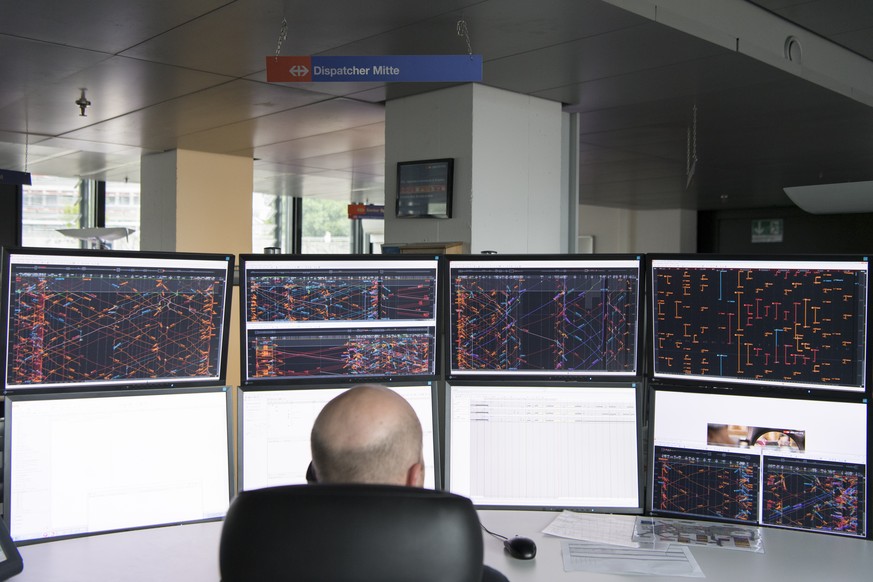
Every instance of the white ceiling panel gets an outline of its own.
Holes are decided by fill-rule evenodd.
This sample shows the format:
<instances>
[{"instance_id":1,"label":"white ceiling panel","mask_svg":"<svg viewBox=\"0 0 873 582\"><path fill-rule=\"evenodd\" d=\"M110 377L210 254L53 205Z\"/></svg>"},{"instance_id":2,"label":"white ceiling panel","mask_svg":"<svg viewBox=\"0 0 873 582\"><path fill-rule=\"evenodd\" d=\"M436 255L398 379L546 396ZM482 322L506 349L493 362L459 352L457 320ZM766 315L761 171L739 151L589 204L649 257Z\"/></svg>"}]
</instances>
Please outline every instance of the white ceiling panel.
<instances>
[{"instance_id":1,"label":"white ceiling panel","mask_svg":"<svg viewBox=\"0 0 873 582\"><path fill-rule=\"evenodd\" d=\"M95 141L114 141L130 145L140 144L147 148L160 150L183 147L180 137L210 130L216 126L216 119L221 119L221 126L231 126L237 123L244 123L282 111L291 110L332 98L324 95L244 80L236 80L155 104L67 134L71 138ZM204 151L234 151L232 144L227 145L213 144L215 148ZM246 141L245 147L250 147L251 143Z\"/></svg>"},{"instance_id":2,"label":"white ceiling panel","mask_svg":"<svg viewBox=\"0 0 873 582\"><path fill-rule=\"evenodd\" d=\"M326 169L340 169L344 168L354 169L354 161L365 152L381 151L384 164L384 122L368 126L320 134L257 147L254 152L254 158L281 163L300 164L304 162L311 167ZM319 160L330 160L320 165Z\"/></svg>"},{"instance_id":3,"label":"white ceiling panel","mask_svg":"<svg viewBox=\"0 0 873 582\"><path fill-rule=\"evenodd\" d=\"M0 33L112 54L145 41L212 11L233 0L89 0L82 2L42 1L38 0L18 1L3 1L0 23Z\"/></svg>"},{"instance_id":4,"label":"white ceiling panel","mask_svg":"<svg viewBox=\"0 0 873 582\"><path fill-rule=\"evenodd\" d=\"M513 89L523 93L541 92L552 88L594 80L634 74L641 71L654 71L678 63L692 61L721 53L723 49L686 35L679 35L662 26L652 23L563 44L530 51L511 58L489 61L485 68L485 79L515 77ZM660 50L652 50L656 45Z\"/></svg>"},{"instance_id":5,"label":"white ceiling panel","mask_svg":"<svg viewBox=\"0 0 873 582\"><path fill-rule=\"evenodd\" d=\"M56 0L5 1L0 14L0 167L60 175L139 180L139 157L148 152L184 148L254 157L255 187L282 194L350 199L382 199L384 187L384 100L449 87L445 84L326 83L266 84L265 58L275 53L283 16L287 21L287 37L282 43L282 55L333 55L465 53L468 39L457 32L458 21L464 19L472 51L485 57L483 84L558 101L580 116L582 202L642 208L742 208L788 204L781 187L827 177L830 182L873 179L873 109L727 49L705 42L599 0L372 0L368 2L281 0L101 0L73 3ZM756 0L758 5L873 60L873 3L868 0ZM697 106L698 164L694 180L685 185L686 136ZM92 104L83 118L74 104L84 86Z\"/></svg>"},{"instance_id":6,"label":"white ceiling panel","mask_svg":"<svg viewBox=\"0 0 873 582\"><path fill-rule=\"evenodd\" d=\"M5 129L22 132L29 126L29 131L54 136L63 135L158 104L201 91L209 87L229 83L229 78L154 63L118 57L113 57L63 77L47 80L19 100L0 109L0 123ZM83 117L77 102L83 88L90 104Z\"/></svg>"},{"instance_id":7,"label":"white ceiling panel","mask_svg":"<svg viewBox=\"0 0 873 582\"><path fill-rule=\"evenodd\" d=\"M436 2L410 2L406 0L370 0L366 2L349 2L345 0L322 0L315 5L310 2L285 2L277 0L237 0L182 27L168 31L160 37L141 44L124 53L129 56L241 77L265 69L264 57L275 54L283 19L287 21L287 36L282 45L282 55L309 55L318 53L429 18L441 10L459 10L472 3L459 0Z\"/></svg>"},{"instance_id":8,"label":"white ceiling panel","mask_svg":"<svg viewBox=\"0 0 873 582\"><path fill-rule=\"evenodd\" d=\"M0 62L2 62L2 84L0 84L0 107L25 98L33 92L41 90L46 86L109 58L107 55L90 51L66 47L4 35L0 35ZM4 121L0 118L0 130Z\"/></svg>"},{"instance_id":9,"label":"white ceiling panel","mask_svg":"<svg viewBox=\"0 0 873 582\"><path fill-rule=\"evenodd\" d=\"M384 108L380 105L351 101L344 99L331 99L300 108L284 111L181 136L179 140L179 147L212 152L236 152L253 148L311 136L343 131L351 127L364 126L381 122L384 118Z\"/></svg>"}]
</instances>

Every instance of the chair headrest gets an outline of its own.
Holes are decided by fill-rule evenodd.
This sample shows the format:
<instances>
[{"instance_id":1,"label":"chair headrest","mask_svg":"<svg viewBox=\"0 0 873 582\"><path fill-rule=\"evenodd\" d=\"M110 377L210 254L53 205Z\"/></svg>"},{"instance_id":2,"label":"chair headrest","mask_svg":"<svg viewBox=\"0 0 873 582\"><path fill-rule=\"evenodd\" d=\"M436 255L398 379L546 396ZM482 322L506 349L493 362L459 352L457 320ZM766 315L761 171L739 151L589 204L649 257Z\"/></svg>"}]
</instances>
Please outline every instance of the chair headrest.
<instances>
[{"instance_id":1,"label":"chair headrest","mask_svg":"<svg viewBox=\"0 0 873 582\"><path fill-rule=\"evenodd\" d=\"M443 580L478 582L481 578L483 551L482 533L476 512L470 500L454 494L424 489L384 485L293 485L241 492L231 504L223 526L219 556L222 582L256 582L264 580L329 580L335 582L374 580L382 582L434 581Z\"/></svg>"}]
</instances>

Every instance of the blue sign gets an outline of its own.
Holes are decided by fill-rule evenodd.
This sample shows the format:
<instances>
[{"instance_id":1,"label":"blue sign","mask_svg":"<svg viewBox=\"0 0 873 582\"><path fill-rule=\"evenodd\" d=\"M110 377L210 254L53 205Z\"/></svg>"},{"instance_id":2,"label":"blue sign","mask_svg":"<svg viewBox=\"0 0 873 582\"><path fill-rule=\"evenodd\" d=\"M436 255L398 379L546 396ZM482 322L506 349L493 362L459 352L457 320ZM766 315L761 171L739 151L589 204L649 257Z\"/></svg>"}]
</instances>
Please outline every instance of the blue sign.
<instances>
[{"instance_id":1,"label":"blue sign","mask_svg":"<svg viewBox=\"0 0 873 582\"><path fill-rule=\"evenodd\" d=\"M370 56L267 56L267 82L478 82L482 80L482 55L392 55Z\"/></svg>"}]
</instances>

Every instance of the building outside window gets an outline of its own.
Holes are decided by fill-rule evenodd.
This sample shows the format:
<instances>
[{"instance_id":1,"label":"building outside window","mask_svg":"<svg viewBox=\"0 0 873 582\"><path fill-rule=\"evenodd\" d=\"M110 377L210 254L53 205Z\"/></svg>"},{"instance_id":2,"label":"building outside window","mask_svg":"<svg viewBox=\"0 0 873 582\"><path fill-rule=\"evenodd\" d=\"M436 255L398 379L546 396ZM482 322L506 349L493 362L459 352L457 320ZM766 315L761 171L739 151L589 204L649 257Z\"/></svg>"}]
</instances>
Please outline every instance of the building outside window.
<instances>
[{"instance_id":1,"label":"building outside window","mask_svg":"<svg viewBox=\"0 0 873 582\"><path fill-rule=\"evenodd\" d=\"M140 250L140 184L124 182L106 182L105 220L106 227L125 227L135 231L126 238L111 241L111 248L118 250Z\"/></svg>"},{"instance_id":2,"label":"building outside window","mask_svg":"<svg viewBox=\"0 0 873 582\"><path fill-rule=\"evenodd\" d=\"M347 254L351 252L351 222L348 217L348 203L342 201L311 198L304 198L302 202L302 254Z\"/></svg>"},{"instance_id":3,"label":"building outside window","mask_svg":"<svg viewBox=\"0 0 873 582\"><path fill-rule=\"evenodd\" d=\"M300 221L301 243L301 253L306 254L347 254L351 252L351 222L348 217L348 204L342 201L311 198L294 199L284 196L255 192L253 196L252 229L252 250L258 254L268 247L279 247L282 253L291 253L295 219ZM294 216L291 200L299 200L301 209L299 218Z\"/></svg>"},{"instance_id":4,"label":"building outside window","mask_svg":"<svg viewBox=\"0 0 873 582\"><path fill-rule=\"evenodd\" d=\"M253 196L252 213L252 251L256 253L262 252L265 247L277 247L281 248L279 227L280 223L279 195L254 192Z\"/></svg>"},{"instance_id":5,"label":"building outside window","mask_svg":"<svg viewBox=\"0 0 873 582\"><path fill-rule=\"evenodd\" d=\"M32 175L32 185L23 187L22 222L22 246L61 248L79 248L81 243L77 239L61 234L58 229L82 228L82 199L79 179L36 175Z\"/></svg>"},{"instance_id":6,"label":"building outside window","mask_svg":"<svg viewBox=\"0 0 873 582\"><path fill-rule=\"evenodd\" d=\"M23 187L22 207L22 246L60 248L73 248L90 247L96 245L59 233L60 229L76 229L96 226L95 219L84 208L96 208L95 182L85 184L81 179L39 175L32 175L32 185ZM125 227L135 231L126 238L108 241L113 249L137 250L140 246L140 185L136 183L106 182L105 227Z\"/></svg>"}]
</instances>

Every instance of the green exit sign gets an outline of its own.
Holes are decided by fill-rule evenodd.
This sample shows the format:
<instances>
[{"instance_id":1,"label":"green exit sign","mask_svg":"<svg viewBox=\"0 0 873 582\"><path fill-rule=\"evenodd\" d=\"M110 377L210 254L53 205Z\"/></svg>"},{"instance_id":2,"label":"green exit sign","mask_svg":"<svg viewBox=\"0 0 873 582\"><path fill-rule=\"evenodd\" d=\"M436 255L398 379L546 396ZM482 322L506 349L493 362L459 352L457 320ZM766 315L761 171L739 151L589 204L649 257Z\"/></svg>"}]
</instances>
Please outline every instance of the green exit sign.
<instances>
[{"instance_id":1,"label":"green exit sign","mask_svg":"<svg viewBox=\"0 0 873 582\"><path fill-rule=\"evenodd\" d=\"M784 224L782 219L757 219L752 221L752 243L774 243L783 241Z\"/></svg>"}]
</instances>

